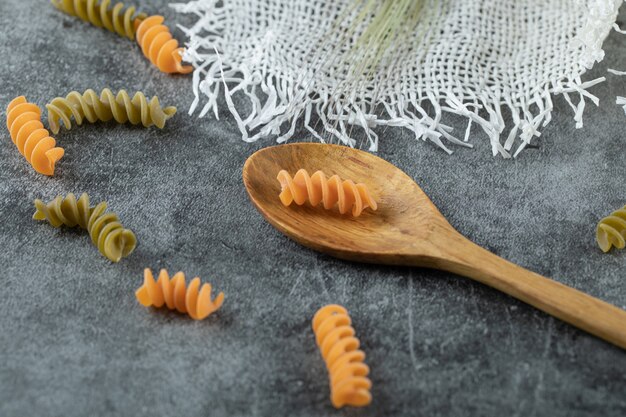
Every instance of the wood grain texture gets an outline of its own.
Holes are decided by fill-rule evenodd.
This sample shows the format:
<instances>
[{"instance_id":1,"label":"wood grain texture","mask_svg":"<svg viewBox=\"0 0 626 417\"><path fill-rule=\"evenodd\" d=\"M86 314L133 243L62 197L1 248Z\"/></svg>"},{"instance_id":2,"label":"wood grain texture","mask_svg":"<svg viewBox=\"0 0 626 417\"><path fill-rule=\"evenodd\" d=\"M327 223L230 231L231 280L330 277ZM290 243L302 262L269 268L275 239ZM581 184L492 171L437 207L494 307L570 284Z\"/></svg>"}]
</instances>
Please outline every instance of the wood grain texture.
<instances>
[{"instance_id":1,"label":"wood grain texture","mask_svg":"<svg viewBox=\"0 0 626 417\"><path fill-rule=\"evenodd\" d=\"M243 170L243 180L253 204L272 225L289 237L310 248L339 258L361 262L427 267L450 271L468 277L504 292L541 310L626 350L626 311L576 290L515 265L479 247L458 233L445 219L417 184L397 167L369 153L341 146L307 143L276 146L259 150L247 160ZM378 204L378 211L365 210L359 217L342 215L336 210L326 210L308 205L284 207L278 198L281 188L276 176L282 168L293 174L302 167L311 173L321 169L328 175L338 174L341 178L365 183Z\"/></svg>"}]
</instances>

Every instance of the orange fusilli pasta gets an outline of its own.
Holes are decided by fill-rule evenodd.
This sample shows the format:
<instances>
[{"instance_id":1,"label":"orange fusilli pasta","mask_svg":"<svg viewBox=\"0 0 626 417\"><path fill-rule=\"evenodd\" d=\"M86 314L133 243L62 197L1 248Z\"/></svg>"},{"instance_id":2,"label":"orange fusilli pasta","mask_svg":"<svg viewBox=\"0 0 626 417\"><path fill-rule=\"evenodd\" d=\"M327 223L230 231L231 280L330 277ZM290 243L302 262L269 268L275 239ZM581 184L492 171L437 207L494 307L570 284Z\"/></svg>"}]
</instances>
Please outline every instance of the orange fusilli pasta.
<instances>
[{"instance_id":1,"label":"orange fusilli pasta","mask_svg":"<svg viewBox=\"0 0 626 417\"><path fill-rule=\"evenodd\" d=\"M64 154L64 149L56 146L56 142L54 138L50 137L48 130L45 129L41 121L41 110L37 105L28 102L24 96L19 96L10 102L7 108L7 128L10 133L11 139L21 153L37 172L50 176L54 174L55 164Z\"/></svg>"},{"instance_id":2,"label":"orange fusilli pasta","mask_svg":"<svg viewBox=\"0 0 626 417\"><path fill-rule=\"evenodd\" d=\"M367 377L370 368L364 363L365 353L359 349L360 342L355 336L355 331L351 324L351 320L346 309L338 305L328 305L318 310L313 319L312 324L317 343L328 370L330 379L331 401L334 407L339 408L347 405L357 407L369 405L372 399L370 391L372 384Z\"/></svg>"},{"instance_id":3,"label":"orange fusilli pasta","mask_svg":"<svg viewBox=\"0 0 626 417\"><path fill-rule=\"evenodd\" d=\"M194 69L190 66L183 66L181 53L184 48L179 48L177 40L173 38L168 27L162 24L164 20L163 16L155 15L145 19L137 26L136 38L145 56L161 71L165 73L180 73L184 74L189 73Z\"/></svg>"},{"instance_id":4,"label":"orange fusilli pasta","mask_svg":"<svg viewBox=\"0 0 626 417\"><path fill-rule=\"evenodd\" d=\"M184 273L180 272L176 273L171 279L164 268L160 272L156 282L150 269L146 268L144 271L144 284L136 292L136 297L141 304L147 307L151 306L160 307L165 305L170 309L189 314L194 320L202 320L220 308L224 300L224 295L221 291L214 300L211 300L211 284L206 283L200 286L200 279L196 277L186 286Z\"/></svg>"},{"instance_id":5,"label":"orange fusilli pasta","mask_svg":"<svg viewBox=\"0 0 626 417\"><path fill-rule=\"evenodd\" d=\"M342 215L352 208L352 215L356 217L360 215L364 209L369 207L373 210L377 210L377 204L370 194L366 185L362 183L355 184L352 180L343 180L337 175L327 178L323 171L316 171L311 177L306 170L300 169L293 178L284 169L279 172L277 178L281 185L282 190L279 196L283 205L288 206L293 202L299 205L303 204L308 200L312 206L316 206L322 201L325 209L330 209L337 204Z\"/></svg>"}]
</instances>

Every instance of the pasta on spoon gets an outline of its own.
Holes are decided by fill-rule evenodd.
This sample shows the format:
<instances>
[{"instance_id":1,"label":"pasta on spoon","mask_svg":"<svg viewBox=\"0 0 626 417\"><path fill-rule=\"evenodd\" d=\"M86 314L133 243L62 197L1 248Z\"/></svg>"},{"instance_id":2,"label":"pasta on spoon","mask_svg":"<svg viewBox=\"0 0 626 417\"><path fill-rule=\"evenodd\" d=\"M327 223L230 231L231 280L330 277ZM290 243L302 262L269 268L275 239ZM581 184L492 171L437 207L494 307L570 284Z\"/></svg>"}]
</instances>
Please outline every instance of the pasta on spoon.
<instances>
[{"instance_id":1,"label":"pasta on spoon","mask_svg":"<svg viewBox=\"0 0 626 417\"><path fill-rule=\"evenodd\" d=\"M375 211L378 205L371 195L366 185L362 183L355 184L352 180L342 180L338 175L334 175L329 178L321 171L316 171L312 176L304 169L299 169L293 178L286 170L281 170L277 177L282 189L279 197L282 203L288 207L293 201L298 205L303 205L307 200L314 207L322 202L324 208L328 210L337 205L341 214L345 214L351 209L352 216L359 217L365 208L370 208Z\"/></svg>"}]
</instances>

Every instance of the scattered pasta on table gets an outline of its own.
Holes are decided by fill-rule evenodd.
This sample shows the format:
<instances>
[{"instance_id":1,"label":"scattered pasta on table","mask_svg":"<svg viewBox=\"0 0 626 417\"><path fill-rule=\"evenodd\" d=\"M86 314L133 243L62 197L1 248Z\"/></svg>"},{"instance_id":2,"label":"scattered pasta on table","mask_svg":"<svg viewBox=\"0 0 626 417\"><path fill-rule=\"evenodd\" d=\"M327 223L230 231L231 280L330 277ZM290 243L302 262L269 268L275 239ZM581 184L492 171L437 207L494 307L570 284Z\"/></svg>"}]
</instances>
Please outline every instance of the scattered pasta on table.
<instances>
[{"instance_id":1,"label":"scattered pasta on table","mask_svg":"<svg viewBox=\"0 0 626 417\"><path fill-rule=\"evenodd\" d=\"M55 166L56 162L64 156L64 149L56 146L56 140L51 137L41 121L41 110L37 105L28 102L24 96L19 96L11 101L6 109L7 117L7 126L11 139L20 152L36 171L42 174L50 176L54 174Z\"/></svg>"},{"instance_id":2,"label":"scattered pasta on table","mask_svg":"<svg viewBox=\"0 0 626 417\"><path fill-rule=\"evenodd\" d=\"M47 204L38 199L34 201L36 211L32 218L39 221L47 220L53 227L57 228L63 225L70 227L79 227L88 231L93 244L97 247L101 254L113 262L119 262L122 258L131 254L135 248L137 241L133 232L123 227L115 213L106 213L107 205L105 201L91 208L88 195L84 192L77 201L74 194L70 193L66 197L58 196Z\"/></svg>"},{"instance_id":3,"label":"scattered pasta on table","mask_svg":"<svg viewBox=\"0 0 626 417\"><path fill-rule=\"evenodd\" d=\"M181 313L186 313L192 318L196 320L201 320L206 318L217 310L222 306L224 299L224 293L220 292L212 301L211 298L212 286L208 282L201 285L200 278L197 277L191 280L188 287L186 286L184 273L180 272L175 274L170 278L167 271L163 268L160 272L156 282L150 269L146 268L144 271L144 283L136 292L136 297L140 304L147 307L151 306L160 307L164 305L171 310L176 310Z\"/></svg>"},{"instance_id":4,"label":"scattered pasta on table","mask_svg":"<svg viewBox=\"0 0 626 417\"><path fill-rule=\"evenodd\" d=\"M360 343L355 334L351 319L346 309L338 305L332 304L321 308L315 315L312 321L312 325L318 347L325 362L329 375L332 405L336 408L347 406L360 407L369 405L373 399L370 392L372 384L368 377L369 367L364 363L365 353L359 349Z\"/></svg>"},{"instance_id":5,"label":"scattered pasta on table","mask_svg":"<svg viewBox=\"0 0 626 417\"><path fill-rule=\"evenodd\" d=\"M598 224L596 230L596 241L603 252L608 252L613 246L618 249L623 249L626 245L626 205L601 220Z\"/></svg>"},{"instance_id":6,"label":"scattered pasta on table","mask_svg":"<svg viewBox=\"0 0 626 417\"><path fill-rule=\"evenodd\" d=\"M171 33L168 27L163 24L164 20L163 16L155 15L142 20L137 29L136 37L145 57L162 72L167 73L178 73L185 74L193 71L193 67L182 65L182 54L183 48L179 46L178 41L172 37Z\"/></svg>"},{"instance_id":7,"label":"scattered pasta on table","mask_svg":"<svg viewBox=\"0 0 626 417\"><path fill-rule=\"evenodd\" d=\"M60 10L69 15L77 17L98 27L104 28L121 36L126 37L132 40L135 36L136 28L142 20L146 18L146 14L142 13L135 14L136 9L133 5L124 10L124 4L121 2L116 3L111 7L111 0L52 0L52 4Z\"/></svg>"},{"instance_id":8,"label":"scattered pasta on table","mask_svg":"<svg viewBox=\"0 0 626 417\"><path fill-rule=\"evenodd\" d=\"M69 130L72 126L72 117L75 124L80 125L86 120L91 123L99 121L106 122L112 120L122 124L127 122L135 125L140 124L146 127L155 126L160 129L164 127L167 120L171 118L176 112L176 106L162 107L157 96L148 99L143 92L137 92L131 97L124 89L115 94L110 89L106 88L99 94L90 88L82 94L76 91L72 91L66 97L57 97L45 106L48 111L48 122L51 130L56 134L60 129L60 122Z\"/></svg>"}]
</instances>

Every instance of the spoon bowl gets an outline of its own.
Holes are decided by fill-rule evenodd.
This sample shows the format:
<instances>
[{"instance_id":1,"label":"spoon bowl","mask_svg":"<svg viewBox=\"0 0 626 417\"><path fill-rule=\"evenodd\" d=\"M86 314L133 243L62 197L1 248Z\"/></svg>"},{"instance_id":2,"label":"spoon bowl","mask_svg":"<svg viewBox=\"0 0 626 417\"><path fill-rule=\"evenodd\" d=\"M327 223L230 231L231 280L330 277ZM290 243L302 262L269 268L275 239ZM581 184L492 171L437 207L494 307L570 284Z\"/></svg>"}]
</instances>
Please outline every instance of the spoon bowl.
<instances>
[{"instance_id":1,"label":"spoon bowl","mask_svg":"<svg viewBox=\"0 0 626 417\"><path fill-rule=\"evenodd\" d=\"M472 243L453 228L414 181L398 168L384 160L369 153L342 146L323 144L299 143L270 147L258 151L246 161L243 171L243 180L252 202L266 219L281 232L305 246L339 258L361 262L428 267L450 271L476 280L504 292L569 323L626 349L626 312L616 307L576 290L515 265ZM293 175L301 168L311 173L320 170L329 176L337 174L340 178L365 183L379 207L375 212L368 208L358 217L339 213L338 209L325 210L321 205L313 207L309 204L284 206L278 196L282 190L276 174L283 169Z\"/></svg>"},{"instance_id":2,"label":"spoon bowl","mask_svg":"<svg viewBox=\"0 0 626 417\"><path fill-rule=\"evenodd\" d=\"M403 254L414 256L418 246L426 241L434 223L442 221L447 223L417 184L403 172L391 164L366 152L360 152L343 146L310 144L292 144L267 148L258 152L246 162L244 169L244 181L250 197L257 208L274 227L305 246L345 259L375 263L401 264L403 260L397 257ZM378 205L377 212L367 208L359 217L339 213L338 209L324 210L321 205L314 207L307 203L301 206L294 204L286 208L277 198L282 188L275 177L282 168L292 174L303 168L311 173L321 169L329 176L337 174L341 178L361 182L365 178L368 189ZM426 253L429 248L427 244L421 249ZM407 260L407 264L414 265L414 259Z\"/></svg>"}]
</instances>

